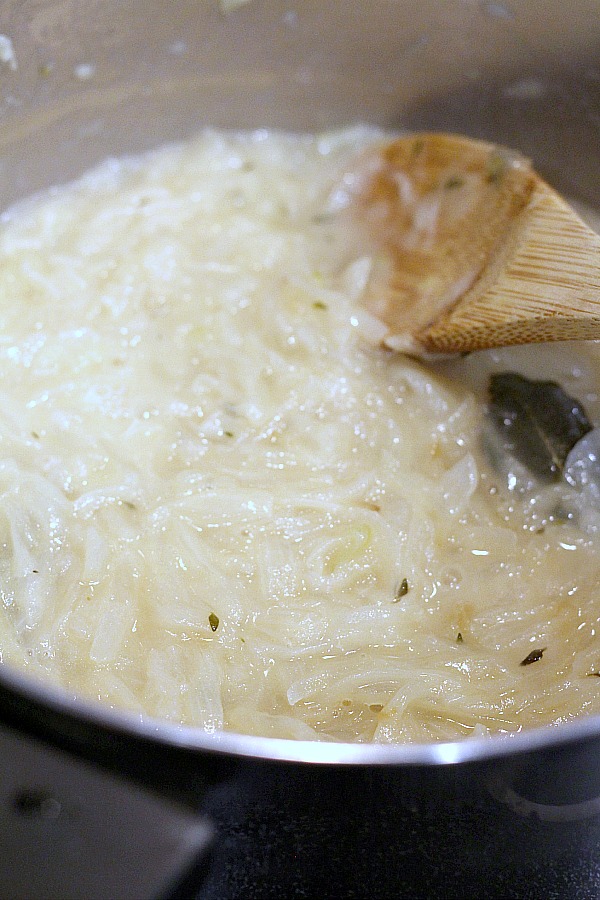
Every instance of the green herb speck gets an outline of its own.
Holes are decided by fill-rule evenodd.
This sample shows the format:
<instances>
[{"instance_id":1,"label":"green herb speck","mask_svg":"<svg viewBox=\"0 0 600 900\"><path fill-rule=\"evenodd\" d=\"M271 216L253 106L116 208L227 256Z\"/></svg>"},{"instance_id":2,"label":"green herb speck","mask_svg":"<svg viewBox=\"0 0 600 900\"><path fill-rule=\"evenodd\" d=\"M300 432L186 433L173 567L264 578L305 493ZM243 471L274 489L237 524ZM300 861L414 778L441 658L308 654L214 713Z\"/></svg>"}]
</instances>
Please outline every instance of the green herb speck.
<instances>
[{"instance_id":1,"label":"green herb speck","mask_svg":"<svg viewBox=\"0 0 600 900\"><path fill-rule=\"evenodd\" d=\"M403 578L396 592L395 601L399 600L407 594L409 590L409 586L407 578Z\"/></svg>"},{"instance_id":2,"label":"green herb speck","mask_svg":"<svg viewBox=\"0 0 600 900\"><path fill-rule=\"evenodd\" d=\"M493 152L489 157L487 163L486 179L489 184L499 184L504 176L506 169L506 160L497 152Z\"/></svg>"},{"instance_id":3,"label":"green herb speck","mask_svg":"<svg viewBox=\"0 0 600 900\"><path fill-rule=\"evenodd\" d=\"M464 179L459 176L451 176L444 182L444 189L452 189L460 187L464 185Z\"/></svg>"},{"instance_id":4,"label":"green herb speck","mask_svg":"<svg viewBox=\"0 0 600 900\"><path fill-rule=\"evenodd\" d=\"M208 617L210 628L214 633L218 629L220 622L219 618L216 614L211 612Z\"/></svg>"},{"instance_id":5,"label":"green herb speck","mask_svg":"<svg viewBox=\"0 0 600 900\"><path fill-rule=\"evenodd\" d=\"M532 650L521 662L520 665L525 666L529 665L542 659L543 653L545 652L546 648Z\"/></svg>"},{"instance_id":6,"label":"green herb speck","mask_svg":"<svg viewBox=\"0 0 600 900\"><path fill-rule=\"evenodd\" d=\"M323 310L327 310L327 304L322 301L318 300L313 303L313 308Z\"/></svg>"},{"instance_id":7,"label":"green herb speck","mask_svg":"<svg viewBox=\"0 0 600 900\"><path fill-rule=\"evenodd\" d=\"M459 643L463 643L463 637L461 632L460 631L457 633L456 642Z\"/></svg>"}]
</instances>

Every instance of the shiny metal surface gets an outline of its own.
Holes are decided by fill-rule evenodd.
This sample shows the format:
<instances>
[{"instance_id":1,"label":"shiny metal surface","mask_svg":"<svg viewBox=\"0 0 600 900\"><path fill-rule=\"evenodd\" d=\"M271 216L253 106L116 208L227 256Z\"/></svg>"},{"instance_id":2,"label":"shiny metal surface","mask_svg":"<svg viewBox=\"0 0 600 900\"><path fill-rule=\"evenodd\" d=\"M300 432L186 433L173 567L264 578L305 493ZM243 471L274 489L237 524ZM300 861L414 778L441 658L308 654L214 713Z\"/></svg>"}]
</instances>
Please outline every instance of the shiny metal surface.
<instances>
[{"instance_id":1,"label":"shiny metal surface","mask_svg":"<svg viewBox=\"0 0 600 900\"><path fill-rule=\"evenodd\" d=\"M442 128L500 140L531 154L541 171L570 192L600 203L598 179L600 95L600 18L595 0L565 4L555 0L425 0L421 2L342 0L251 0L225 15L218 0L147 0L130 3L101 0L6 0L0 4L0 32L12 42L13 55L0 64L0 152L2 159L0 206L38 188L69 178L108 154L138 151L191 133L204 126L320 129L362 120L390 126Z\"/></svg>"}]
</instances>

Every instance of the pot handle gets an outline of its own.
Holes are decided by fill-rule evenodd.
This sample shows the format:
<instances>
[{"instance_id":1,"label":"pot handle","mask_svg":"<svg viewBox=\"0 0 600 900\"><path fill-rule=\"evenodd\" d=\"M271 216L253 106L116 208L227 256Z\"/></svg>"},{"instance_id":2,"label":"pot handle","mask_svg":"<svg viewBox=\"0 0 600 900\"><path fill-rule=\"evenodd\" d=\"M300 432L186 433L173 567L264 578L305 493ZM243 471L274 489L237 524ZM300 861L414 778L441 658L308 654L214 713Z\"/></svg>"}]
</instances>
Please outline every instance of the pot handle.
<instances>
[{"instance_id":1,"label":"pot handle","mask_svg":"<svg viewBox=\"0 0 600 900\"><path fill-rule=\"evenodd\" d=\"M89 900L93 898L157 898L166 896L178 878L208 850L213 831L206 819L184 805L160 797L138 784L11 728L0 726L0 847L0 896L23 900Z\"/></svg>"},{"instance_id":2,"label":"pot handle","mask_svg":"<svg viewBox=\"0 0 600 900\"><path fill-rule=\"evenodd\" d=\"M164 896L191 867L202 876L213 830L203 811L205 796L210 789L238 776L238 761L220 753L205 753L144 737L95 717L82 715L76 706L35 689L25 690L11 675L10 670L0 665L0 848L0 897L57 900L133 897L149 900Z\"/></svg>"}]
</instances>

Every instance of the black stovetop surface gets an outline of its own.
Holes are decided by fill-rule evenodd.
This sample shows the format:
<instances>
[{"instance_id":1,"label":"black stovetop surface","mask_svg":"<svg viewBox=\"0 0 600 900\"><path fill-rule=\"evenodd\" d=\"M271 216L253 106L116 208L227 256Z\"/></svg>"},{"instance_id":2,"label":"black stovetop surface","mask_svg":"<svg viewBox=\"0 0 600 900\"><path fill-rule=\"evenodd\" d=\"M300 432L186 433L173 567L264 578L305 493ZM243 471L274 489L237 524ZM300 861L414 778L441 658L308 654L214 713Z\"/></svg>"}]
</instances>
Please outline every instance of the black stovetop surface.
<instances>
[{"instance_id":1,"label":"black stovetop surface","mask_svg":"<svg viewBox=\"0 0 600 900\"><path fill-rule=\"evenodd\" d=\"M550 825L538 833L539 823L504 816L501 807L486 816L482 826L477 808L458 817L432 811L425 817L406 807L402 785L387 779L385 773L355 775L321 770L307 775L292 769L283 769L264 777L249 775L213 790L204 806L218 833L210 856L187 873L168 900L272 900L361 898L446 900L478 898L528 900L595 900L600 897L600 817L560 828Z\"/></svg>"}]
</instances>

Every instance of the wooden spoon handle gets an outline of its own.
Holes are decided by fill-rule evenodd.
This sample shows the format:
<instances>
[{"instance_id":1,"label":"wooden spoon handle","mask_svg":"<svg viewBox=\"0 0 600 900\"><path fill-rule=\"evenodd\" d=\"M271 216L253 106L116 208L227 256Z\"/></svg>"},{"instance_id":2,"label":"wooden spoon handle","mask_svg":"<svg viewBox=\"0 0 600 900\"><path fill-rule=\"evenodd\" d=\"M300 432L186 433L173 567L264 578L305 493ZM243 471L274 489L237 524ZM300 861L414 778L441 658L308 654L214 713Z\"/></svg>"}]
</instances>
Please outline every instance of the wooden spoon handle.
<instances>
[{"instance_id":1,"label":"wooden spoon handle","mask_svg":"<svg viewBox=\"0 0 600 900\"><path fill-rule=\"evenodd\" d=\"M600 339L600 237L582 221L557 193L539 179L528 203L514 219L501 244L476 283L457 301L456 305L415 336L426 351L435 352L467 351L505 345L574 339Z\"/></svg>"}]
</instances>

